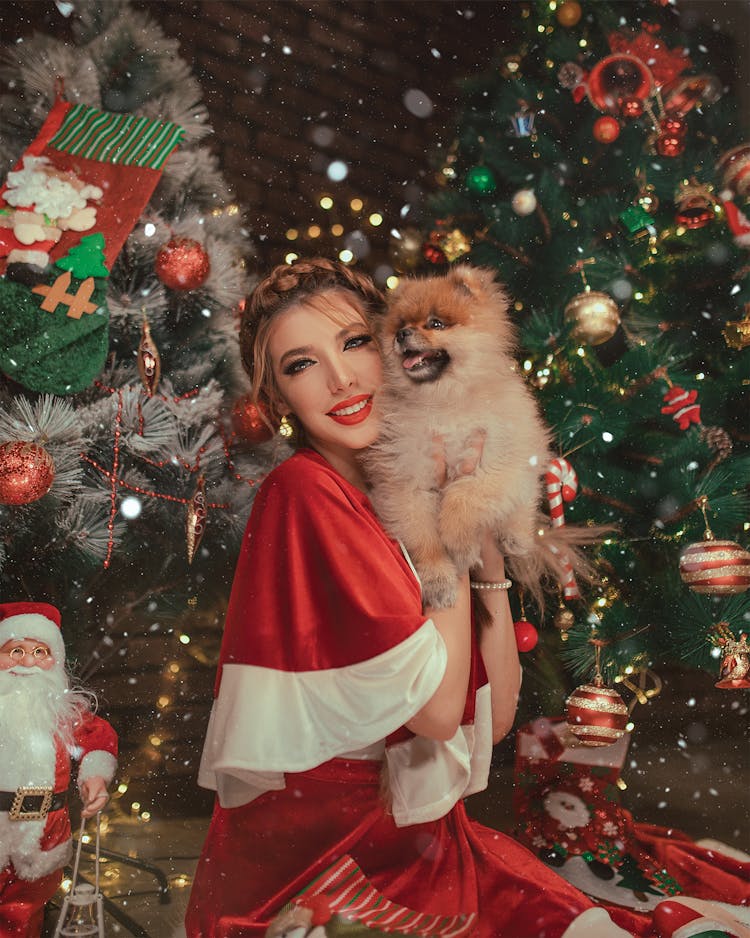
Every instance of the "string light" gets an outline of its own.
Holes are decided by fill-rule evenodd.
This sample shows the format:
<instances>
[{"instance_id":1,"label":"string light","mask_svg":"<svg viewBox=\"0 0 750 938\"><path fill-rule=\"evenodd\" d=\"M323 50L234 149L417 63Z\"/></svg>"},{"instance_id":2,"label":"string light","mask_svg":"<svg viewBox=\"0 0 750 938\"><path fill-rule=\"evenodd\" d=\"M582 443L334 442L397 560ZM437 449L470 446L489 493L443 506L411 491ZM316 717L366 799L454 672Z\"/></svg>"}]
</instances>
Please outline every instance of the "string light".
<instances>
[{"instance_id":1,"label":"string light","mask_svg":"<svg viewBox=\"0 0 750 938\"><path fill-rule=\"evenodd\" d=\"M319 206L325 210L329 210L333 207L334 203L333 199L329 196L323 196L319 201Z\"/></svg>"},{"instance_id":2,"label":"string light","mask_svg":"<svg viewBox=\"0 0 750 938\"><path fill-rule=\"evenodd\" d=\"M399 282L399 277L395 275L389 275L386 280L386 286L390 289L395 289Z\"/></svg>"},{"instance_id":3,"label":"string light","mask_svg":"<svg viewBox=\"0 0 750 938\"><path fill-rule=\"evenodd\" d=\"M285 263L289 265L299 258L298 254L291 252L285 255Z\"/></svg>"},{"instance_id":4,"label":"string light","mask_svg":"<svg viewBox=\"0 0 750 938\"><path fill-rule=\"evenodd\" d=\"M354 213L361 211L364 206L363 201L359 198L353 198L350 202L350 208Z\"/></svg>"},{"instance_id":5,"label":"string light","mask_svg":"<svg viewBox=\"0 0 750 938\"><path fill-rule=\"evenodd\" d=\"M369 217L369 222L373 227L377 227L381 225L383 221L383 217L380 213L372 213Z\"/></svg>"},{"instance_id":6,"label":"string light","mask_svg":"<svg viewBox=\"0 0 750 938\"><path fill-rule=\"evenodd\" d=\"M299 231L295 228L291 228L286 231L285 236L288 240L293 241L297 239L299 235Z\"/></svg>"},{"instance_id":7,"label":"string light","mask_svg":"<svg viewBox=\"0 0 750 938\"><path fill-rule=\"evenodd\" d=\"M344 226L338 223L331 226L331 234L336 237L339 237L344 233Z\"/></svg>"},{"instance_id":8,"label":"string light","mask_svg":"<svg viewBox=\"0 0 750 938\"><path fill-rule=\"evenodd\" d=\"M308 229L307 233L310 238L314 239L318 238L321 234L321 228L317 225L311 225Z\"/></svg>"}]
</instances>

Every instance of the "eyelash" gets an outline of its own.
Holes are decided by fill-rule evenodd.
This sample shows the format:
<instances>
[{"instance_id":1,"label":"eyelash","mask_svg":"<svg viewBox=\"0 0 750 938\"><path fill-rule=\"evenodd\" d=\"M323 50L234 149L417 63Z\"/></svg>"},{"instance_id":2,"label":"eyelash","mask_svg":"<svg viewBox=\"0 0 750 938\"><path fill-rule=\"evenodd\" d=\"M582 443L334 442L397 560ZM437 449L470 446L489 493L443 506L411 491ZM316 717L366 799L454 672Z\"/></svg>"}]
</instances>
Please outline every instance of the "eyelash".
<instances>
[{"instance_id":1,"label":"eyelash","mask_svg":"<svg viewBox=\"0 0 750 938\"><path fill-rule=\"evenodd\" d=\"M313 359L307 358L301 358L290 362L283 368L283 374L289 376L297 374L307 369L308 366L315 363ZM344 343L344 350L349 350L359 348L372 342L374 338L368 333L348 337Z\"/></svg>"}]
</instances>

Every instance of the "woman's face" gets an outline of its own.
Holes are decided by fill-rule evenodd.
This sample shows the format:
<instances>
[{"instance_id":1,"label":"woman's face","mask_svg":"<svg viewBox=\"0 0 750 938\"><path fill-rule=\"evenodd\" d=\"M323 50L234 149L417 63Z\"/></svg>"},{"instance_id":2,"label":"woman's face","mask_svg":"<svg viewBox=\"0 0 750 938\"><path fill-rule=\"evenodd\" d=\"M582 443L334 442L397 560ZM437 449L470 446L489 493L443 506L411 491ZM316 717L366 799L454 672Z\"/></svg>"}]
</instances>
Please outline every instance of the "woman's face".
<instances>
[{"instance_id":1,"label":"woman's face","mask_svg":"<svg viewBox=\"0 0 750 938\"><path fill-rule=\"evenodd\" d=\"M280 313L270 329L268 349L279 399L278 412L295 415L304 428L310 445L335 466L350 465L354 453L372 444L376 438L379 422L374 399L381 385L382 369L379 349L362 315L345 291L328 291L323 298L336 310L333 316L304 301Z\"/></svg>"}]
</instances>

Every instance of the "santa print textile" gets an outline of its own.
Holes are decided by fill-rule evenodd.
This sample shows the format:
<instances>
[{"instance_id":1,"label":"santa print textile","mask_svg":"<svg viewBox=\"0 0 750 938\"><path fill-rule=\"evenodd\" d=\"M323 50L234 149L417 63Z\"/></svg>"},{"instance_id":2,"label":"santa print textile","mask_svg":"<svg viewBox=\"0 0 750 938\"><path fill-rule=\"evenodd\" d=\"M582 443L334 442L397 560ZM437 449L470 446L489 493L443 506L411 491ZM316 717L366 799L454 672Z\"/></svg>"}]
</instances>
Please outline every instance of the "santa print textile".
<instances>
[{"instance_id":1,"label":"santa print textile","mask_svg":"<svg viewBox=\"0 0 750 938\"><path fill-rule=\"evenodd\" d=\"M750 864L695 843L690 837L675 829L640 823L620 803L620 792L616 784L625 760L629 742L628 734L610 746L594 748L583 746L567 731L564 718L540 718L517 730L513 796L517 838L541 857L550 857L560 875L600 902L627 906L643 913L653 909L662 898L681 895L739 905L750 905Z\"/></svg>"},{"instance_id":2,"label":"santa print textile","mask_svg":"<svg viewBox=\"0 0 750 938\"><path fill-rule=\"evenodd\" d=\"M37 136L23 156L45 156L56 169L73 172L88 185L99 186L106 193L96 204L96 222L94 230L103 234L105 239L105 264L110 270L120 250L158 183L166 159L179 142L183 132L177 125L124 114L104 112L82 104L74 105L60 98L55 103ZM81 240L81 232L65 231L50 253L52 261L64 256L70 248ZM9 229L0 229L0 257L5 256L11 248L18 246ZM0 191L0 209L4 204L4 185Z\"/></svg>"},{"instance_id":3,"label":"santa print textile","mask_svg":"<svg viewBox=\"0 0 750 938\"><path fill-rule=\"evenodd\" d=\"M575 917L593 903L509 837L469 819L460 798L430 821L397 825L382 791L383 759L346 757L376 742L342 711L329 713L335 738L324 761L302 767L316 753L299 729L325 736L324 701L307 692L307 681L335 680L352 691L351 708L358 709L357 693L365 694L373 730L391 724L382 737L386 754L411 740L403 726L430 697L434 675L414 695L411 712L398 711L390 690L379 694L373 663L381 662L389 684L401 648L435 626L423 617L418 584L399 547L384 533L366 497L311 451L302 450L272 473L258 493L236 570L221 657L215 713L224 708L223 729L230 733L236 723L248 745L244 757L237 741L224 748L221 730L210 731L201 772L202 784L221 789L222 777L255 775L256 787L229 807L217 802L194 882L187 919L188 938L236 938L262 935L277 912L330 866L348 854L374 888L395 904L433 915L477 915L475 938L559 938ZM259 695L278 684L288 690L276 714L253 715L248 697L233 711L229 700L222 701L223 672L244 668L259 680ZM461 740L471 740L475 705L487 680L476 648ZM635 935L650 935L650 920L618 908L612 918ZM444 668L440 643L426 646L439 661L438 683ZM404 688L415 682L410 660L401 678ZM337 734L342 723L351 737L349 754ZM269 766L257 739L268 742L275 762ZM421 667L432 676L435 669L427 656ZM297 767L292 771L280 765L284 757ZM304 707L312 708L312 719L305 725ZM478 790L473 775L466 790Z\"/></svg>"}]
</instances>

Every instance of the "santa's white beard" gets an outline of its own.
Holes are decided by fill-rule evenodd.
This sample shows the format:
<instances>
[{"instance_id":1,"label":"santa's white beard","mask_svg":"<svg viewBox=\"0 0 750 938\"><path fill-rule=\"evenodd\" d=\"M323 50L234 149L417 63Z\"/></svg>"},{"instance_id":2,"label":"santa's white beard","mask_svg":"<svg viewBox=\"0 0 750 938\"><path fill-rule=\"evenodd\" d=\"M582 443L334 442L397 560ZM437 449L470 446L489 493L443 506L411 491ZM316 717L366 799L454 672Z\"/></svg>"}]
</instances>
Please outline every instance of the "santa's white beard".
<instances>
[{"instance_id":1,"label":"santa's white beard","mask_svg":"<svg viewBox=\"0 0 750 938\"><path fill-rule=\"evenodd\" d=\"M11 791L20 786L34 786L53 785L55 772L55 738L68 747L72 742L72 729L76 719L87 705L84 695L70 691L68 678L62 666L56 666L47 672L37 667L27 668L19 667L9 670L0 670L0 790Z\"/></svg>"}]
</instances>

